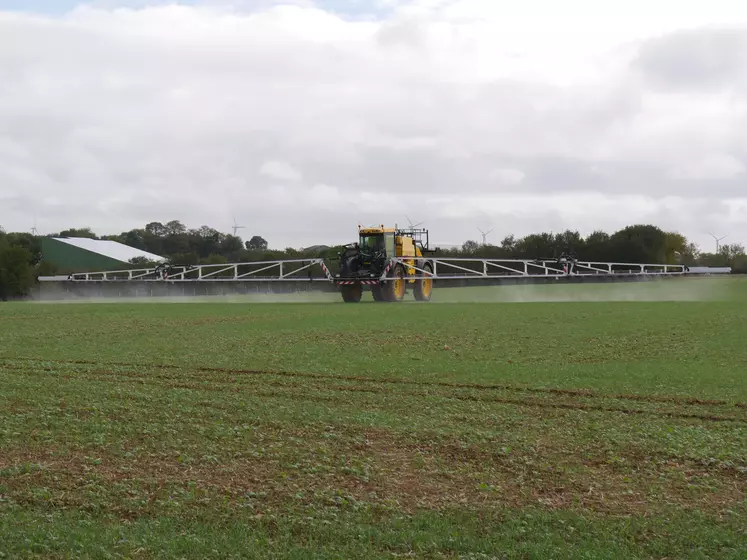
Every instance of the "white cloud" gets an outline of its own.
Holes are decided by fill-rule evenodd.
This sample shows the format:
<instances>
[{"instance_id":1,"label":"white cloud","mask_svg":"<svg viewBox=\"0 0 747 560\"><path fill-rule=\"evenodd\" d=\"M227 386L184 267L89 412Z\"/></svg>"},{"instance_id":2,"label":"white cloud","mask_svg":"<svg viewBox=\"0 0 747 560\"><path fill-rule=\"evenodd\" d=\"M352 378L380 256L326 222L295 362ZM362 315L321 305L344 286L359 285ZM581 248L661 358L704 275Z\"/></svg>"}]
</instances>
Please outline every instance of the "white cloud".
<instances>
[{"instance_id":1,"label":"white cloud","mask_svg":"<svg viewBox=\"0 0 747 560\"><path fill-rule=\"evenodd\" d=\"M263 163L259 170L259 173L264 176L276 179L292 181L300 181L302 178L302 174L286 162L278 161L268 161Z\"/></svg>"},{"instance_id":2,"label":"white cloud","mask_svg":"<svg viewBox=\"0 0 747 560\"><path fill-rule=\"evenodd\" d=\"M733 0L712 0L708 3L634 0L617 5L589 1L421 0L384 4L391 12L382 21L346 19L305 2L284 5L252 0L255 10L234 9L225 1L211 7L163 6L140 9L79 9L59 18L0 13L0 182L1 220L6 229L28 229L35 216L42 232L89 225L101 233L131 229L153 220L181 219L191 226L210 224L229 232L233 216L248 226L245 235L261 234L275 246L345 241L354 236L357 223L405 223L405 214L425 219L434 239L458 240L475 236L475 222L495 224L495 236L549 229L610 230L642 219L681 231L701 243L708 243L707 230L727 222L731 238L747 238L743 183L747 154L747 93L744 66L734 46L747 44L747 3Z\"/></svg>"},{"instance_id":3,"label":"white cloud","mask_svg":"<svg viewBox=\"0 0 747 560\"><path fill-rule=\"evenodd\" d=\"M690 162L686 162L680 167L673 170L672 176L679 179L687 179L700 181L721 180L728 180L744 174L745 170L745 165L734 157L728 154L708 154L703 157Z\"/></svg>"},{"instance_id":4,"label":"white cloud","mask_svg":"<svg viewBox=\"0 0 747 560\"><path fill-rule=\"evenodd\" d=\"M323 184L316 184L307 192L305 197L312 207L320 207L331 210L334 210L338 208L342 202L341 195L338 189L335 187Z\"/></svg>"},{"instance_id":5,"label":"white cloud","mask_svg":"<svg viewBox=\"0 0 747 560\"><path fill-rule=\"evenodd\" d=\"M491 178L504 185L508 185L512 186L520 184L526 176L522 171L515 169L495 169L490 174Z\"/></svg>"}]
</instances>

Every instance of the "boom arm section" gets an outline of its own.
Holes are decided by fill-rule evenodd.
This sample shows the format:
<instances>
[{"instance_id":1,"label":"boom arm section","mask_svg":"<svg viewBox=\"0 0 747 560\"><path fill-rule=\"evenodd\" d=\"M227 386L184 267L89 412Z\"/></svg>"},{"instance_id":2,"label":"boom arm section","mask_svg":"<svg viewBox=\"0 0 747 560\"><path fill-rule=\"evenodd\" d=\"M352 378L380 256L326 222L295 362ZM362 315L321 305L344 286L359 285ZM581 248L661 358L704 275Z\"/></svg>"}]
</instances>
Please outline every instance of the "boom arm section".
<instances>
[{"instance_id":1,"label":"boom arm section","mask_svg":"<svg viewBox=\"0 0 747 560\"><path fill-rule=\"evenodd\" d=\"M384 260L384 264L380 270L374 270L366 278L377 281L386 281L389 271L398 264L415 271L415 275L407 278L452 279L493 278L534 278L552 276L572 276L576 277L597 276L675 276L691 273L686 265L603 262L580 261L570 257L546 259L489 259L467 258L403 257L394 256ZM315 258L237 263L192 265L165 264L147 268L75 273L68 276L67 280L75 282L219 282L223 281L260 282L282 281L287 282L309 281L334 282L356 278L330 272L336 268L325 259ZM343 252L339 260L341 269L345 270L345 258L368 259L368 253L353 255ZM40 277L40 281L60 281L58 277ZM432 267L432 271L425 272L425 263ZM730 273L731 269L722 269L720 273ZM354 264L347 268L356 271Z\"/></svg>"}]
</instances>

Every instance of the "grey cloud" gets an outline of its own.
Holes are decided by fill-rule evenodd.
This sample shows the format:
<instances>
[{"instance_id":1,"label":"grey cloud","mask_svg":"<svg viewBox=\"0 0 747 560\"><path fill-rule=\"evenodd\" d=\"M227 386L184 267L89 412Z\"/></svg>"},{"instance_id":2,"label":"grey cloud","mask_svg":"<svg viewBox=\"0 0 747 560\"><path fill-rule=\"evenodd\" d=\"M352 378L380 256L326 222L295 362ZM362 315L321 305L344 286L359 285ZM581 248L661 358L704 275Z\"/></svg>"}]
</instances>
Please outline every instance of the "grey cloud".
<instances>
[{"instance_id":1,"label":"grey cloud","mask_svg":"<svg viewBox=\"0 0 747 560\"><path fill-rule=\"evenodd\" d=\"M602 161L593 163L565 158L545 158L529 162L514 162L519 168L531 170L524 183L540 192L559 192L576 190L602 192L611 195L642 194L652 196L676 196L690 198L697 197L707 193L712 196L740 197L745 195L744 176L740 175L726 178L704 176L686 180L669 173L658 164L646 162L608 162Z\"/></svg>"},{"instance_id":2,"label":"grey cloud","mask_svg":"<svg viewBox=\"0 0 747 560\"><path fill-rule=\"evenodd\" d=\"M642 74L650 86L660 90L681 90L703 92L725 89L729 90L736 87L742 89L747 86L747 27L729 27L727 28L707 28L682 31L648 41L642 47L633 67Z\"/></svg>"},{"instance_id":3,"label":"grey cloud","mask_svg":"<svg viewBox=\"0 0 747 560\"><path fill-rule=\"evenodd\" d=\"M374 222L403 220L405 213L422 208L439 239L474 237L472 228L450 214L449 204L423 206L431 198L476 199L530 193L538 203L550 195L592 190L609 197L637 194L653 197L746 196L738 170L745 161L747 117L727 104L718 112L703 108L702 99L677 97L687 121L672 120L665 104L651 106L646 81L620 67L610 80L561 86L548 81L511 78L490 79L448 74L428 57L428 40L411 50L380 44L370 25L325 19L333 39L307 39L312 27L283 26L282 16L235 14L224 19L187 8L167 8L125 15L94 11L61 21L0 15L0 79L0 153L0 197L33 195L37 200L61 198L63 207L56 207L58 227L96 225L119 232L155 219L182 219L191 226L230 224L232 214L282 244L298 244L310 232L347 237L358 219ZM483 211L516 228L604 227L613 212L605 210L570 223L561 211L539 208L528 218L507 216L475 204L464 221ZM666 38L645 46L633 69L668 82L673 79L661 67L688 43ZM261 174L266 162L282 162L298 173L289 171ZM32 204L14 202L12 213L32 213ZM287 179L298 178L291 190L274 193ZM695 216L690 206L682 215ZM360 197L367 190L375 199Z\"/></svg>"},{"instance_id":4,"label":"grey cloud","mask_svg":"<svg viewBox=\"0 0 747 560\"><path fill-rule=\"evenodd\" d=\"M632 195L697 197L707 192L710 196L741 197L746 195L743 172L730 176L708 175L709 167L704 168L705 175L688 178L684 174L690 169L686 165L681 173L670 172L655 162L628 162L580 159L565 157L526 157L483 154L456 160L445 158L432 149L398 151L382 148L360 148L358 162L307 161L303 165L306 177L313 181L325 181L353 192L363 190L374 192L382 189L425 194L471 193L480 195L485 193L504 194L516 192L541 194L581 191L601 192L610 195ZM496 169L511 169L523 172L523 179L517 183L496 178Z\"/></svg>"}]
</instances>

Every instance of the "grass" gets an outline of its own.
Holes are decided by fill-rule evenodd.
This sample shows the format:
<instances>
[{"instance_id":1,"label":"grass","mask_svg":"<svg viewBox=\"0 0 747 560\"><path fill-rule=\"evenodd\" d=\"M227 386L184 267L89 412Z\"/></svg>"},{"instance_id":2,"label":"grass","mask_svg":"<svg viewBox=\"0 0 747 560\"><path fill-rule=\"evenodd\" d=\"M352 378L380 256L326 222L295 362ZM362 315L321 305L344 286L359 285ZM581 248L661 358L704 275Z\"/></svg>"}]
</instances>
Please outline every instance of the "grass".
<instances>
[{"instance_id":1,"label":"grass","mask_svg":"<svg viewBox=\"0 0 747 560\"><path fill-rule=\"evenodd\" d=\"M747 543L747 384L745 351L747 282L719 279L619 286L474 289L436 291L436 297L454 302L422 305L298 303L7 304L0 312L0 556L169 558L190 557L396 557L405 555L476 558L743 558Z\"/></svg>"}]
</instances>

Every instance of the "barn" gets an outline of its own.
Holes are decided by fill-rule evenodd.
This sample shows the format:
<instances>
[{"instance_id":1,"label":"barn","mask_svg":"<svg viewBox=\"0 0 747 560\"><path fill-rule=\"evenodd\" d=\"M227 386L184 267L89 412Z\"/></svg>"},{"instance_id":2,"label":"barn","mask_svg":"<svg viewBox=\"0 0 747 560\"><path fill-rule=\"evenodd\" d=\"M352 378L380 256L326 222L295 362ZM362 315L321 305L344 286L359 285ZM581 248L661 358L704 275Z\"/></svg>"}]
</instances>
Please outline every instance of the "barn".
<instances>
[{"instance_id":1,"label":"barn","mask_svg":"<svg viewBox=\"0 0 747 560\"><path fill-rule=\"evenodd\" d=\"M125 245L114 241L75 237L43 237L41 245L43 261L53 266L60 273L67 274L73 272L90 272L131 268L133 259L144 260L151 262L165 262L164 257Z\"/></svg>"}]
</instances>

